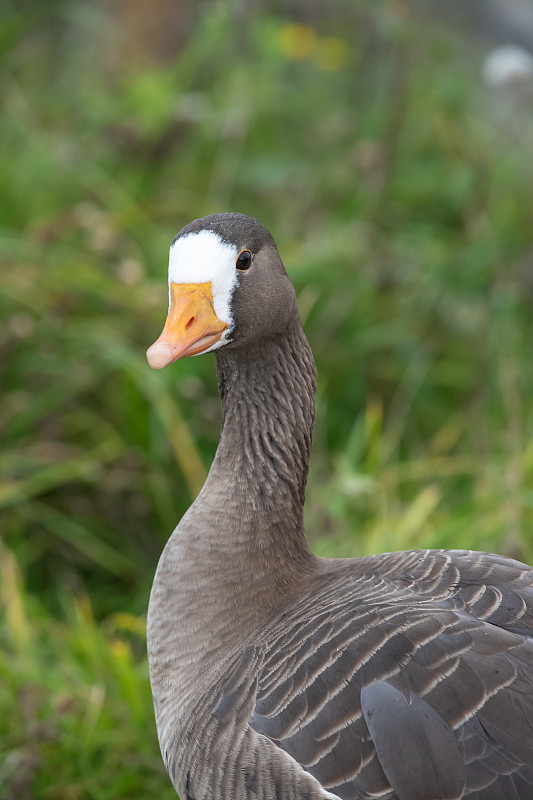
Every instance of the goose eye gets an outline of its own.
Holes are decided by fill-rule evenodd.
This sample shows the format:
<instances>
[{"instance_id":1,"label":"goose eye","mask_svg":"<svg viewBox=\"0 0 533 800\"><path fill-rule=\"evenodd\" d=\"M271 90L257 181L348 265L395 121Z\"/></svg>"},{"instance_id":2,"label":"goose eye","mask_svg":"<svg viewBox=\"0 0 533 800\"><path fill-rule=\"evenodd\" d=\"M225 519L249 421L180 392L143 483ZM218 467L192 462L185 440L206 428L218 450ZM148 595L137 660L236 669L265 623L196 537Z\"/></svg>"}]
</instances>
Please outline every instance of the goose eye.
<instances>
[{"instance_id":1,"label":"goose eye","mask_svg":"<svg viewBox=\"0 0 533 800\"><path fill-rule=\"evenodd\" d=\"M249 269L252 263L252 254L249 250L245 249L238 254L236 261L236 268L242 271L245 271Z\"/></svg>"}]
</instances>

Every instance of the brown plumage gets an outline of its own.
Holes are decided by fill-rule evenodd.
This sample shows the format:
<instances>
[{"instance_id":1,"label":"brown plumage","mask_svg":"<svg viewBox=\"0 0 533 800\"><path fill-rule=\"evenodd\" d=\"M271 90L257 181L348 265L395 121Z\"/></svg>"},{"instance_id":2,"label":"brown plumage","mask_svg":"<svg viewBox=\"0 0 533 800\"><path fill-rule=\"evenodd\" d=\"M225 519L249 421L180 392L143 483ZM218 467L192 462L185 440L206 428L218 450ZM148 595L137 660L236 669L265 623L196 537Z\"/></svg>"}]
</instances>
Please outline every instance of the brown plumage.
<instances>
[{"instance_id":1,"label":"brown plumage","mask_svg":"<svg viewBox=\"0 0 533 800\"><path fill-rule=\"evenodd\" d=\"M181 231L171 249L171 308L165 332L148 354L157 368L203 347L215 352L223 421L220 445L203 489L170 538L158 566L149 608L148 649L158 731L165 764L181 800L308 800L320 798L406 800L531 800L533 793L533 569L518 562L495 555L465 551L412 551L352 559L319 559L309 551L304 535L302 511L314 417L315 369L310 349L301 327L293 291L271 235L259 222L240 214L218 214L195 221ZM204 299L189 307L189 295L201 283Z\"/></svg>"}]
</instances>

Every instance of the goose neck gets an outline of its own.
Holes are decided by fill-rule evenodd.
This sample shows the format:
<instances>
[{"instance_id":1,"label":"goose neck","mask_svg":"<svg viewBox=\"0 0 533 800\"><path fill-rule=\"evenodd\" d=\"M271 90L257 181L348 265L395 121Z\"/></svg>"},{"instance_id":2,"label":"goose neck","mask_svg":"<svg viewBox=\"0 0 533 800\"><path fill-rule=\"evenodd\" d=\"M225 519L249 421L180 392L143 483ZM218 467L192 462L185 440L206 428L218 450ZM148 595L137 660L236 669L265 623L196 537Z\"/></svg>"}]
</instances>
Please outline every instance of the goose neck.
<instances>
[{"instance_id":1,"label":"goose neck","mask_svg":"<svg viewBox=\"0 0 533 800\"><path fill-rule=\"evenodd\" d=\"M233 496L248 498L245 502L258 504L262 497L268 506L269 498L285 505L284 510L291 518L301 521L315 413L314 398L316 387L316 371L311 351L299 322L288 331L257 346L223 351L217 355L217 373L222 404L222 434L212 470L219 481L223 472L229 499Z\"/></svg>"}]
</instances>

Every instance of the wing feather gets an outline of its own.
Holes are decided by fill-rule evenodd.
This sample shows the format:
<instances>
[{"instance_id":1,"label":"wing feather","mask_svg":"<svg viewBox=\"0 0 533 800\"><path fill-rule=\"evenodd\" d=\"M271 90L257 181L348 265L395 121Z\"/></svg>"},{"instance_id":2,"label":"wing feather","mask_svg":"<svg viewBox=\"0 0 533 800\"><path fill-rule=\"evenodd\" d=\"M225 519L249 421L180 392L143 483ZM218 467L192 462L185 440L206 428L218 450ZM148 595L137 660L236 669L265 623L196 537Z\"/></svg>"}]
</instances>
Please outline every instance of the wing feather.
<instances>
[{"instance_id":1,"label":"wing feather","mask_svg":"<svg viewBox=\"0 0 533 800\"><path fill-rule=\"evenodd\" d=\"M348 575L341 566L333 573L329 588L305 599L305 608L298 608L273 625L266 642L250 727L275 742L341 800L361 800L372 797L388 800L430 800L437 786L438 799L467 797L471 800L496 800L500 797L531 800L533 790L533 571L509 560L458 551L450 553L407 553L392 566L387 556L373 557L371 574Z\"/></svg>"}]
</instances>

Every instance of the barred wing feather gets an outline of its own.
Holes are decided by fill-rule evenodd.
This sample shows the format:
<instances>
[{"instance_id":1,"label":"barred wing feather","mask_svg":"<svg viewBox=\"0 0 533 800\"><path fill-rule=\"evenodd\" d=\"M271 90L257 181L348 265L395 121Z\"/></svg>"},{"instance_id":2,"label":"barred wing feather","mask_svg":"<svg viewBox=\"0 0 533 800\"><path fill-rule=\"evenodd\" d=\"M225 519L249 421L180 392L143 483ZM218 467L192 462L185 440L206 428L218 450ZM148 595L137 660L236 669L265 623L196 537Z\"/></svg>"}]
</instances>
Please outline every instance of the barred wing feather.
<instances>
[{"instance_id":1,"label":"barred wing feather","mask_svg":"<svg viewBox=\"0 0 533 800\"><path fill-rule=\"evenodd\" d=\"M351 574L348 562L335 562L330 579L272 627L277 633L268 641L260 670L255 708L249 724L295 759L329 791L343 800L376 797L389 800L447 800L464 797L487 800L533 797L533 606L532 573L517 562L484 554L432 551L375 557L360 560L357 574Z\"/></svg>"}]
</instances>

